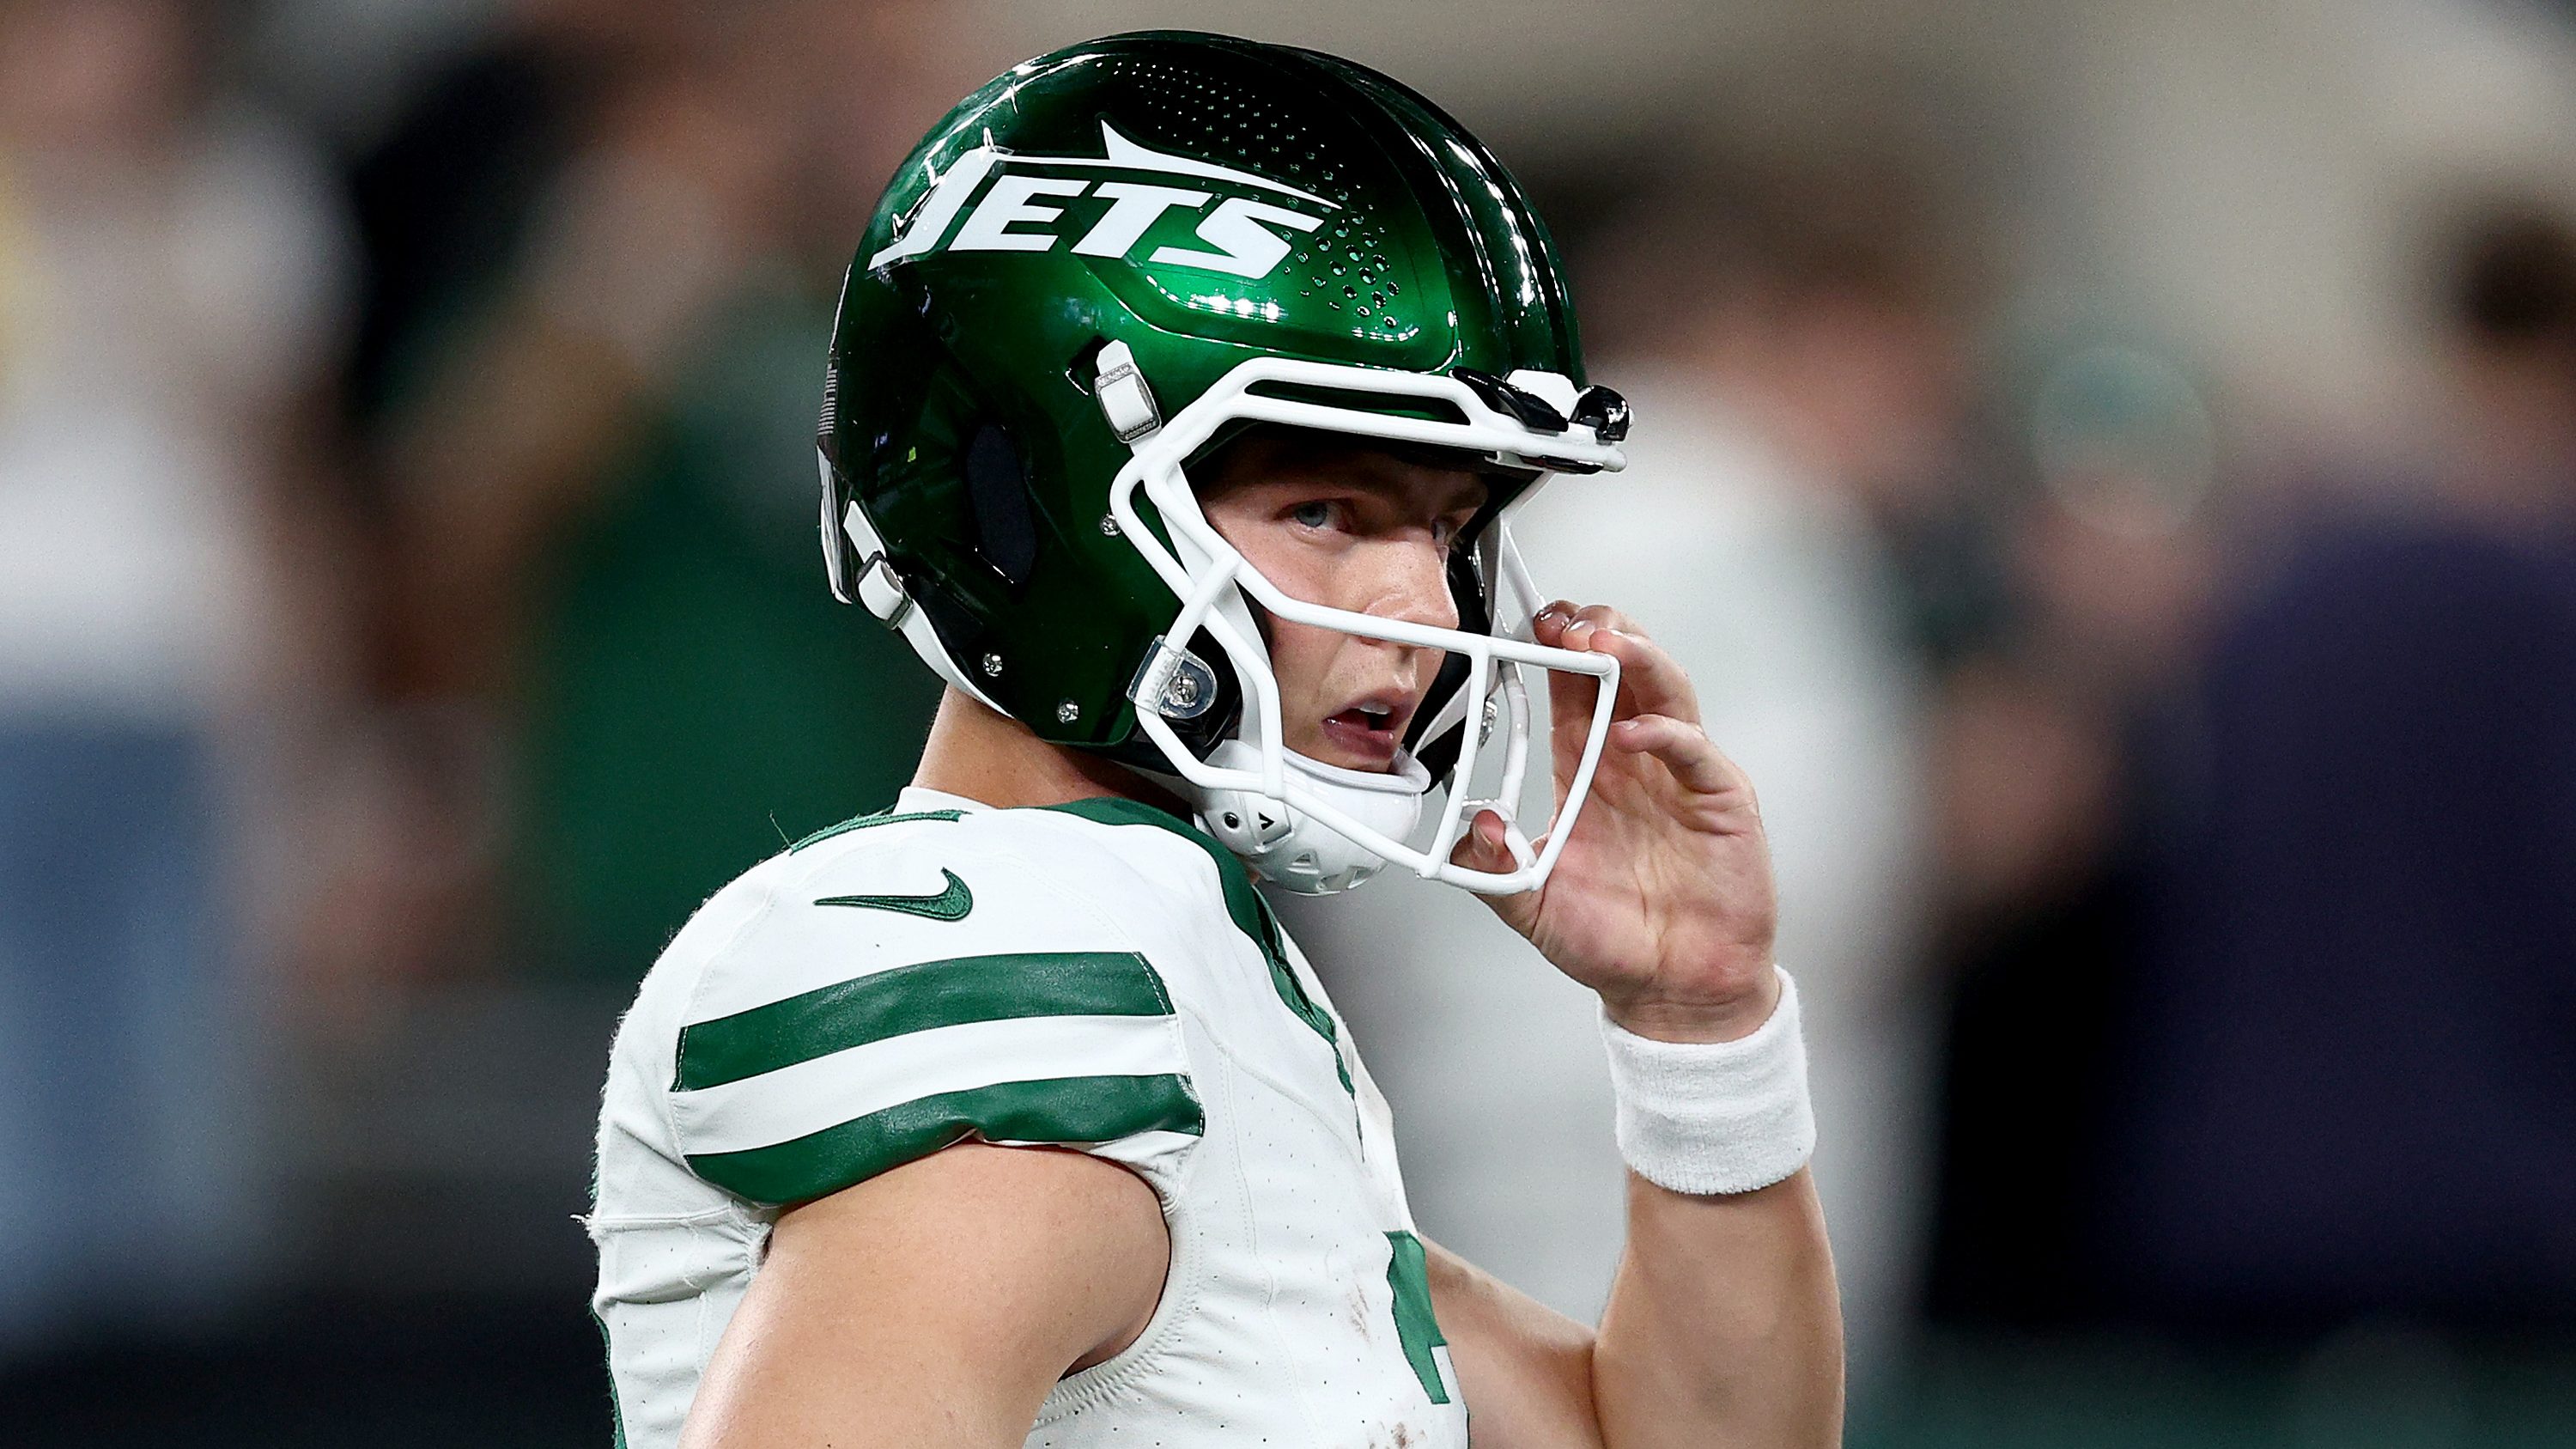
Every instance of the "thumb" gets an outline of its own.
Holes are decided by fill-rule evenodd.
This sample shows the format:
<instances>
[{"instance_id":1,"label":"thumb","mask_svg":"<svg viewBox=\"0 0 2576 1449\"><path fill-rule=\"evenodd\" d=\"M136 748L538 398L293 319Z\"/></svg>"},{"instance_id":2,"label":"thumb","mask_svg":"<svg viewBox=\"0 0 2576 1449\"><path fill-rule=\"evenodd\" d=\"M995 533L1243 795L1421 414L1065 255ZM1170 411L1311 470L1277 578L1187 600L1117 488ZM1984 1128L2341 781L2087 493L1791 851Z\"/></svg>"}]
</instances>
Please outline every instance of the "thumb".
<instances>
[{"instance_id":1,"label":"thumb","mask_svg":"<svg viewBox=\"0 0 2576 1449\"><path fill-rule=\"evenodd\" d=\"M1452 864L1478 870L1507 872L1517 867L1507 844L1504 820L1499 812L1490 808L1480 808L1475 814L1453 848L1450 860Z\"/></svg>"},{"instance_id":2,"label":"thumb","mask_svg":"<svg viewBox=\"0 0 2576 1449\"><path fill-rule=\"evenodd\" d=\"M1500 813L1489 808L1479 810L1454 847L1450 857L1450 863L1471 869L1500 873L1509 873L1519 868L1507 842L1505 821ZM1534 893L1525 892L1508 896L1480 895L1481 899L1516 930L1526 931L1526 919L1535 913Z\"/></svg>"}]
</instances>

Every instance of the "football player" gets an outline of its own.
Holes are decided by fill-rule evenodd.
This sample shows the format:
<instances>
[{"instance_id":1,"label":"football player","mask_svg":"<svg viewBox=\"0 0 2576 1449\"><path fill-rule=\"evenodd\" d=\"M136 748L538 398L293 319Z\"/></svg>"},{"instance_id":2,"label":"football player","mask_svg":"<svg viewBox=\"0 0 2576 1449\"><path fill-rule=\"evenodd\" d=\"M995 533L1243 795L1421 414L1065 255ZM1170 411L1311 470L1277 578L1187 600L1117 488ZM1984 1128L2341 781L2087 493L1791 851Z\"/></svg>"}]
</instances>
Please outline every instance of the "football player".
<instances>
[{"instance_id":1,"label":"football player","mask_svg":"<svg viewBox=\"0 0 2576 1449\"><path fill-rule=\"evenodd\" d=\"M1089 42L1018 66L961 103L904 163L854 259L831 348L821 438L824 549L834 591L900 632L948 687L914 784L893 807L807 838L717 893L670 943L616 1036L600 1129L593 1234L622 1442L634 1446L1464 1446L1578 1446L1830 1445L1839 1441L1841 1353L1830 1259L1805 1164L1813 1139L1792 985L1773 965L1770 867L1752 788L1699 730L1690 684L1656 645L1610 608L1545 602L1515 552L1509 520L1545 475L1618 469L1627 405L1584 379L1568 297L1546 231L1494 156L1431 103L1380 74L1320 53L1197 34L1150 33ZM1336 892L1392 866L1478 891L1561 970L1599 993L1631 1180L1627 1256L1598 1331L1564 1320L1416 1236L1385 1105L1315 977L1254 888ZM1538 685L1555 813L1535 832L1517 821Z\"/></svg>"}]
</instances>

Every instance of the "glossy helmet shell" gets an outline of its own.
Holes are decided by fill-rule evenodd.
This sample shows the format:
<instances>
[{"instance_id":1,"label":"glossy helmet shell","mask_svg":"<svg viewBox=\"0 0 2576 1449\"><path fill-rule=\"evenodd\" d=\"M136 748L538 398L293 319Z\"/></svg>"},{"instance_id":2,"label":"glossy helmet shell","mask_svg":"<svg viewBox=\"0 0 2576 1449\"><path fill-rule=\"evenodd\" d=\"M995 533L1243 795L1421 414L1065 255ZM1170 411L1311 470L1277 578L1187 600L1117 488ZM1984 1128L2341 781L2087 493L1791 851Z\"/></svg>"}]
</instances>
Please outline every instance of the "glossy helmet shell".
<instances>
[{"instance_id":1,"label":"glossy helmet shell","mask_svg":"<svg viewBox=\"0 0 2576 1449\"><path fill-rule=\"evenodd\" d=\"M1526 368L1584 381L1575 324L1553 243L1516 183L1482 144L1416 92L1363 66L1316 52L1201 33L1147 32L1090 41L1018 65L956 106L899 168L852 263L835 326L822 425L827 553L844 598L868 560L833 522L856 502L882 543L884 564L935 631L938 646L986 698L1051 742L1098 748L1128 746L1136 731L1127 691L1175 608L1175 596L1109 523L1108 486L1130 454L1092 393L1102 346L1126 343L1167 418L1244 360L1262 356L1490 380ZM1484 628L1480 584L1463 564L1452 572L1465 628ZM1222 733L1240 700L1220 669L1221 706L1197 722L1201 741ZM1338 406L1398 412L1424 403L1352 392L1329 399Z\"/></svg>"}]
</instances>

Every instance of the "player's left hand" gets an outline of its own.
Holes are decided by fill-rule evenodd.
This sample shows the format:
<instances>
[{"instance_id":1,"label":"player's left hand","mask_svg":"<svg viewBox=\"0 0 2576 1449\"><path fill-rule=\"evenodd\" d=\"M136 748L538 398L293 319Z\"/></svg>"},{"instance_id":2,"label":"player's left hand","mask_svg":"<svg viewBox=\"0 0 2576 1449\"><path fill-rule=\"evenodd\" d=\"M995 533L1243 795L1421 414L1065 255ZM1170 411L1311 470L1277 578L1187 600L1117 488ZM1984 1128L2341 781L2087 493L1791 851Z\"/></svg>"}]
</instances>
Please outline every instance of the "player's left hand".
<instances>
[{"instance_id":1,"label":"player's left hand","mask_svg":"<svg viewBox=\"0 0 2576 1449\"><path fill-rule=\"evenodd\" d=\"M1542 890L1484 899L1568 976L1599 992L1612 1019L1637 1034L1681 1041L1723 1041L1750 1033L1768 1017L1781 991L1772 959L1776 907L1766 839L1751 782L1704 734L1692 685L1677 662L1614 609L1558 602L1533 621L1537 643L1613 656L1621 666L1613 719L1587 802ZM1588 675L1549 673L1555 799L1561 805L1588 735L1600 685ZM1451 856L1454 862L1488 871L1514 868L1499 814L1481 811Z\"/></svg>"}]
</instances>

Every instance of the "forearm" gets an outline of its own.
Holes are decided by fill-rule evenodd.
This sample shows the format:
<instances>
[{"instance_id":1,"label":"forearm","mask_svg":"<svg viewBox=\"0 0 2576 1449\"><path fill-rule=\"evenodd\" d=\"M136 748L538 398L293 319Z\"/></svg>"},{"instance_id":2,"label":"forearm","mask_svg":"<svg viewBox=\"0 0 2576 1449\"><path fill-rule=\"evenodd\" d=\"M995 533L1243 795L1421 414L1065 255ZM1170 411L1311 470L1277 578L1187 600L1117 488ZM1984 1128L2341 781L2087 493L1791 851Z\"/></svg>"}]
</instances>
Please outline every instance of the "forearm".
<instances>
[{"instance_id":1,"label":"forearm","mask_svg":"<svg viewBox=\"0 0 2576 1449\"><path fill-rule=\"evenodd\" d=\"M1612 1449L1820 1449L1840 1443L1843 1394L1842 1334L1834 1274L1821 1211L1807 1170L1746 1194L1699 1196L1676 1193L1629 1174L1627 1246L1591 1354L1592 1393L1604 1441Z\"/></svg>"}]
</instances>

